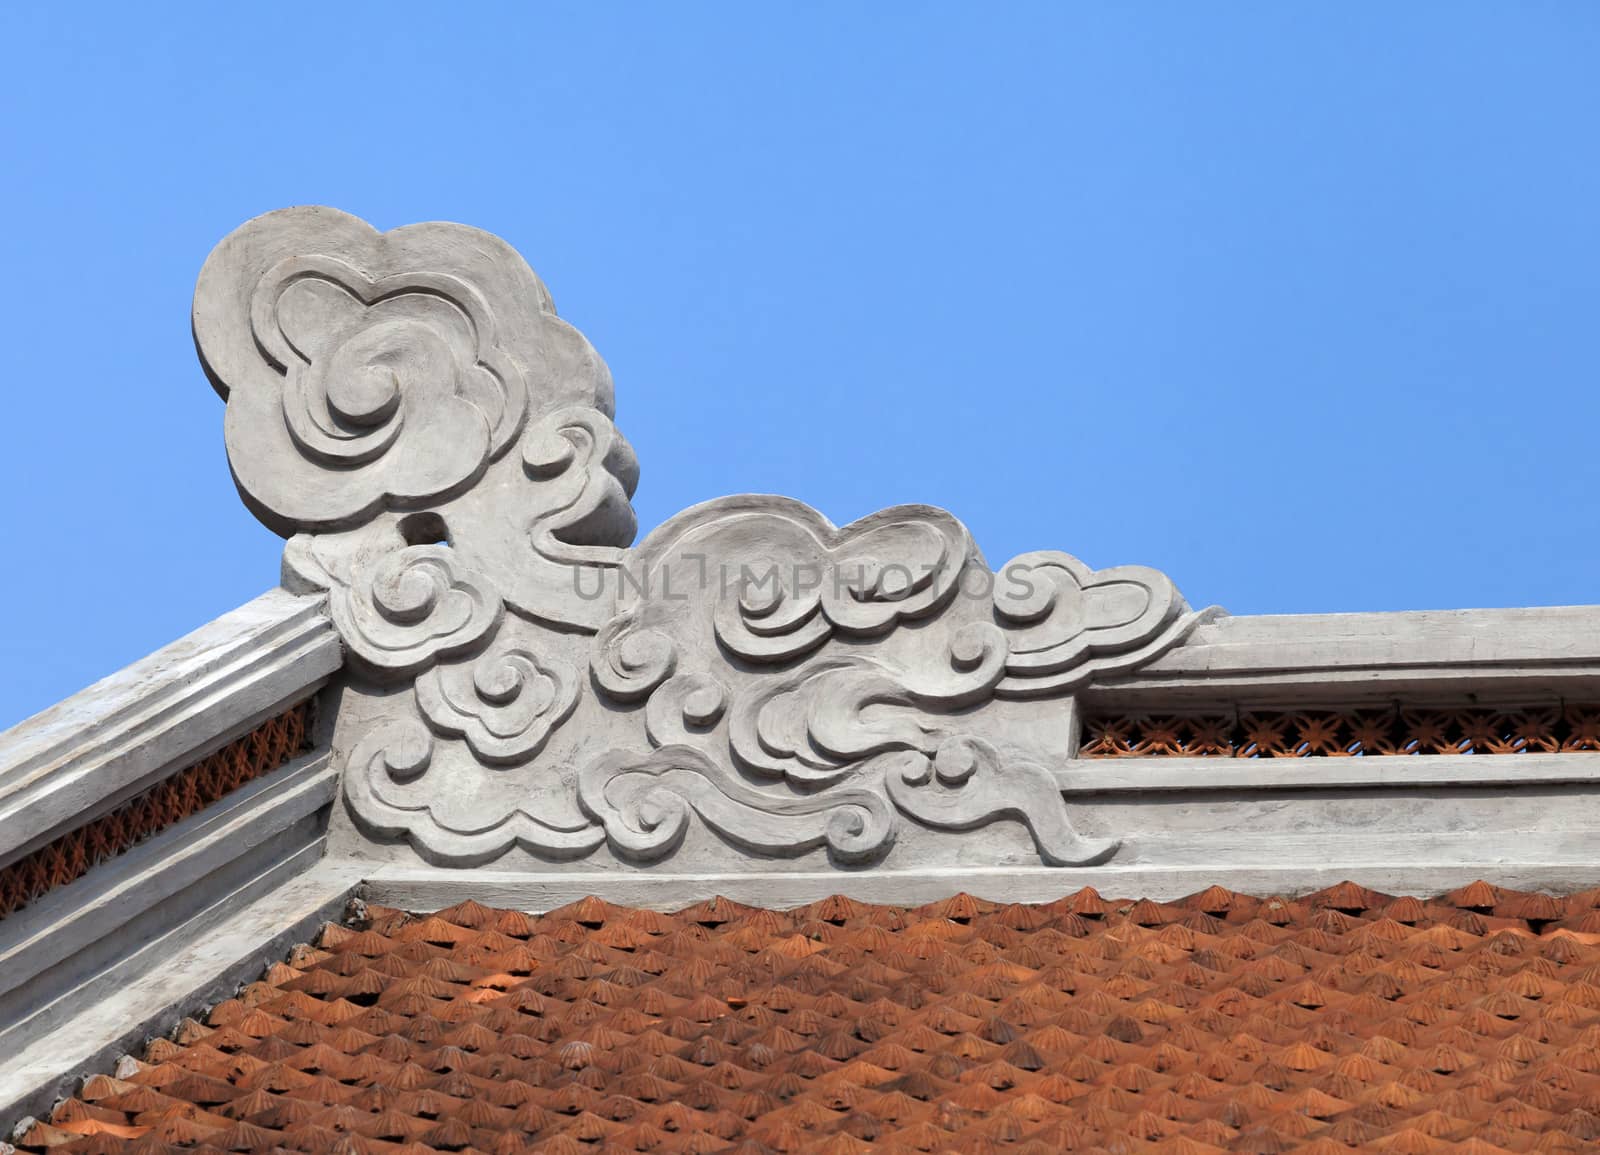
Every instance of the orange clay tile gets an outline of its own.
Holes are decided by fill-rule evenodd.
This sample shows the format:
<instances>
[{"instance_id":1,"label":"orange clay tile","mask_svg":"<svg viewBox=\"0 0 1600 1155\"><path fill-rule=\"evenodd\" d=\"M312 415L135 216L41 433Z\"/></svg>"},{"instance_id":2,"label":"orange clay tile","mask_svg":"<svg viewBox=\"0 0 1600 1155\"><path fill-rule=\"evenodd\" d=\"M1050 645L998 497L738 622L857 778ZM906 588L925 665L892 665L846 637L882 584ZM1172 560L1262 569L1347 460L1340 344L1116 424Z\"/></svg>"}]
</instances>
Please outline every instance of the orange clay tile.
<instances>
[{"instance_id":1,"label":"orange clay tile","mask_svg":"<svg viewBox=\"0 0 1600 1155\"><path fill-rule=\"evenodd\" d=\"M1380 894L1350 882L1293 900L1237 895L1217 886L1173 903L1105 898L1089 888L1043 905L1001 905L962 895L908 911L834 898L782 913L716 899L668 916L587 899L539 917L466 903L422 918L375 906L362 926L330 926L233 998L148 1045L143 1060L97 1076L19 1138L23 1150L68 1155L264 1152L359 1155L675 1152L1086 1152L1200 1155L1219 1151L1444 1153L1575 1152L1600 1149L1600 891L1559 898L1473 883L1434 900Z\"/></svg>"}]
</instances>

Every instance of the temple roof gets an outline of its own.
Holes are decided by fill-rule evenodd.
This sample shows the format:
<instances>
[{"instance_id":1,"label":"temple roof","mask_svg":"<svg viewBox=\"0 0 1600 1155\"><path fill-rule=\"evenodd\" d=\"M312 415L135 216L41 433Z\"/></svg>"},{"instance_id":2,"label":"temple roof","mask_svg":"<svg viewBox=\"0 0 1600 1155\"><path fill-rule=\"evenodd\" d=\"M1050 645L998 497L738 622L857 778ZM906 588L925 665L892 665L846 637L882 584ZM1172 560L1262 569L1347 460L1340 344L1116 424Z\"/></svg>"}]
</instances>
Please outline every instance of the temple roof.
<instances>
[{"instance_id":1,"label":"temple roof","mask_svg":"<svg viewBox=\"0 0 1600 1155\"><path fill-rule=\"evenodd\" d=\"M438 221L382 232L338 210L299 206L247 221L202 266L191 319L205 377L218 394L231 475L248 510L285 540L280 586L0 736L0 1125L27 1147L337 1151L581 1149L1161 1149L1557 1150L1600 1134L1600 910L1600 606L1253 617L1190 604L1164 572L1040 547L993 566L953 512L896 505L842 526L793 498L745 493L699 503L636 538L640 464L618 425L610 371L519 255L491 233ZM1064 477L1058 500L1118 500L1117 479Z\"/></svg>"},{"instance_id":2,"label":"temple roof","mask_svg":"<svg viewBox=\"0 0 1600 1155\"><path fill-rule=\"evenodd\" d=\"M1600 890L1560 899L1477 883L1435 900L1387 896L1347 883L1297 899L1247 897L1216 887L1172 903L1104 898L1088 887L1050 904L998 904L963 894L918 908L869 905L838 896L785 912L714 899L668 915L589 899L537 916L466 902L426 917L374 906L357 925L330 924L239 993L103 1074L19 1137L23 1149L61 1155L278 1150L310 1153L592 1151L720 1152L1129 1151L1549 1151L1586 1149L1600 1130Z\"/></svg>"}]
</instances>

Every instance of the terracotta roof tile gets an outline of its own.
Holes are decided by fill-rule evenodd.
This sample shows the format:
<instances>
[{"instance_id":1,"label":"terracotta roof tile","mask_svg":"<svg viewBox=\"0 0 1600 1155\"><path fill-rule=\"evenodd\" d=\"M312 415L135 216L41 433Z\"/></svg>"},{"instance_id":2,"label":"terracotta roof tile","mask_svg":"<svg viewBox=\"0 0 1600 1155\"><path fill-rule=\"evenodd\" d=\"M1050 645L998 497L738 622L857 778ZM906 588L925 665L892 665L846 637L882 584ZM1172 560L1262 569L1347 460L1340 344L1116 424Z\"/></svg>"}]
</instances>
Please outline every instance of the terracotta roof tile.
<instances>
[{"instance_id":1,"label":"terracotta roof tile","mask_svg":"<svg viewBox=\"0 0 1600 1155\"><path fill-rule=\"evenodd\" d=\"M84 1087L21 1137L24 1149L72 1155L263 1152L351 1155L628 1151L674 1152L1150 1151L1195 1155L1217 1151L1531 1152L1589 1150L1600 1137L1600 891L1559 898L1474 883L1435 900L1385 895L1348 881L1300 899L1257 898L1214 887L1173 903L1106 898L1088 887L1050 904L994 904L964 894L908 911L833 897L793 911L763 910L716 898L670 916L587 899L538 917L467 902L422 918L375 907L362 927L330 926L240 993Z\"/></svg>"}]
</instances>

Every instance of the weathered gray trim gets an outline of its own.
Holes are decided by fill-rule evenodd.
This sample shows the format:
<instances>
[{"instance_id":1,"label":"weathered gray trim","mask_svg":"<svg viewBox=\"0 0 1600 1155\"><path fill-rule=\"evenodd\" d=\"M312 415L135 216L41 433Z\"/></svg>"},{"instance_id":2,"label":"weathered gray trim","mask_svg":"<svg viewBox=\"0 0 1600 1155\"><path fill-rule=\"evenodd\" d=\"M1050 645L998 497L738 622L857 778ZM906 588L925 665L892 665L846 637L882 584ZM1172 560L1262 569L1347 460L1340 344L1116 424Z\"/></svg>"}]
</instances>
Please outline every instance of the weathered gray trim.
<instances>
[{"instance_id":1,"label":"weathered gray trim","mask_svg":"<svg viewBox=\"0 0 1600 1155\"><path fill-rule=\"evenodd\" d=\"M1568 863L1467 861L1458 864L1410 866L1377 861L1299 868L1290 872L1268 865L1108 866L1067 870L1031 867L846 873L829 870L780 874L650 875L587 874L558 877L475 870L385 868L369 876L362 890L367 901L414 911L433 911L469 899L495 907L542 913L594 893L613 903L673 911L720 894L738 902L780 909L803 905L840 892L860 901L898 905L918 905L965 892L996 902L1048 902L1090 885L1112 898L1148 897L1165 902L1217 885L1254 895L1304 894L1351 878L1383 892L1425 895L1439 894L1479 878L1512 888L1570 893L1593 883L1596 871Z\"/></svg>"},{"instance_id":2,"label":"weathered gray trim","mask_svg":"<svg viewBox=\"0 0 1600 1155\"><path fill-rule=\"evenodd\" d=\"M119 1056L138 1048L146 1039L166 1035L184 1018L233 995L241 985L257 979L268 964L283 958L293 944L310 939L322 922L339 919L359 881L359 871L326 862L286 882L280 875L301 865L291 861L218 898L212 909L149 943L139 952L146 965L140 974L126 976L107 992L78 1004L77 1014L49 1035L18 1051L0 1050L0 1123L9 1126L26 1115L44 1116L56 1099L75 1091L82 1077L111 1070Z\"/></svg>"},{"instance_id":3,"label":"weathered gray trim","mask_svg":"<svg viewBox=\"0 0 1600 1155\"><path fill-rule=\"evenodd\" d=\"M0 1042L6 1039L19 1010L36 1010L43 1004L37 999L15 1008L10 997L42 974L72 960L74 973L93 973L93 961L83 954L127 954L126 926L191 886L214 890L214 876L236 860L248 859L255 848L328 807L337 793L337 775L326 752L312 754L258 780L70 884L53 891L0 924ZM290 849L295 853L323 835L319 829Z\"/></svg>"},{"instance_id":4,"label":"weathered gray trim","mask_svg":"<svg viewBox=\"0 0 1600 1155\"><path fill-rule=\"evenodd\" d=\"M1392 701L1398 694L1421 700L1457 698L1468 692L1501 702L1600 692L1600 605L1447 611L1224 617L1197 627L1184 644L1155 659L1131 677L1103 679L1085 693L1085 701L1098 707L1225 703L1299 705L1326 702Z\"/></svg>"},{"instance_id":5,"label":"weathered gray trim","mask_svg":"<svg viewBox=\"0 0 1600 1155\"><path fill-rule=\"evenodd\" d=\"M118 992L170 967L170 960L201 940L238 910L314 869L325 852L328 811L337 789L337 776L324 752L265 777L227 801L177 825L141 847L48 896L47 900L0 924L0 1056L17 1055L42 1042L58 1050L63 1040L76 1043L84 1011L117 999ZM0 1061L0 1086L11 1067Z\"/></svg>"},{"instance_id":6,"label":"weathered gray trim","mask_svg":"<svg viewBox=\"0 0 1600 1155\"><path fill-rule=\"evenodd\" d=\"M0 866L108 810L149 785L189 765L322 686L343 661L338 640L326 616L323 596L296 596L278 588L266 594L0 735Z\"/></svg>"},{"instance_id":7,"label":"weathered gray trim","mask_svg":"<svg viewBox=\"0 0 1600 1155\"><path fill-rule=\"evenodd\" d=\"M1437 894L1479 878L1507 887L1569 891L1600 884L1600 859L1592 852L1600 833L1600 753L1489 756L1410 756L1296 759L1145 759L1068 761L1054 775L1075 820L1092 836L1119 839L1119 853L1109 862L1068 869L1027 865L1027 834L1018 822L995 823L980 831L954 835L972 866L951 869L921 844L897 845L888 863L862 870L825 869L816 855L793 870L770 866L653 873L629 869L544 866L458 870L396 860L374 865L367 879L371 900L414 910L437 909L466 899L538 911L594 893L616 903L672 909L718 894L757 905L794 906L838 892L866 901L919 904L965 890L1000 901L1047 901L1091 884L1109 895L1173 899L1217 883L1255 894L1301 894L1348 878L1391 893Z\"/></svg>"},{"instance_id":8,"label":"weathered gray trim","mask_svg":"<svg viewBox=\"0 0 1600 1155\"><path fill-rule=\"evenodd\" d=\"M1445 787L1492 787L1584 784L1592 787L1600 782L1600 753L1539 753L1516 755L1413 755L1293 758L1168 757L1076 760L1055 771L1060 790L1067 795L1121 793L1360 789L1424 790Z\"/></svg>"}]
</instances>

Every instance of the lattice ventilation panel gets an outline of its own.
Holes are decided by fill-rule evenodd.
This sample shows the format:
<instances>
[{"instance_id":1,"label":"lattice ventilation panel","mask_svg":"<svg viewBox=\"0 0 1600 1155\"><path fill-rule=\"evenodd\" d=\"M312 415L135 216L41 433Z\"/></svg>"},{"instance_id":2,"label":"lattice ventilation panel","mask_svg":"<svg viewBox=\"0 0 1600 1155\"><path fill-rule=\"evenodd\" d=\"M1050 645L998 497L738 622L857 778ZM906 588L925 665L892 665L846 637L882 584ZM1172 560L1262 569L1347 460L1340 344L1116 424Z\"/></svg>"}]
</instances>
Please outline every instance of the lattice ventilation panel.
<instances>
[{"instance_id":1,"label":"lattice ventilation panel","mask_svg":"<svg viewBox=\"0 0 1600 1155\"><path fill-rule=\"evenodd\" d=\"M281 767L310 748L312 701L308 700L287 709L221 749L125 801L114 810L60 836L0 870L0 920L8 916L52 890L80 878L96 866L122 854L164 830L210 806L246 784Z\"/></svg>"},{"instance_id":2,"label":"lattice ventilation panel","mask_svg":"<svg viewBox=\"0 0 1600 1155\"><path fill-rule=\"evenodd\" d=\"M1341 710L1216 713L1188 715L1110 714L1086 717L1080 756L1088 758L1143 757L1329 757L1379 755L1498 755L1600 751L1600 705L1557 704L1507 709L1477 706L1410 708L1403 706Z\"/></svg>"}]
</instances>

